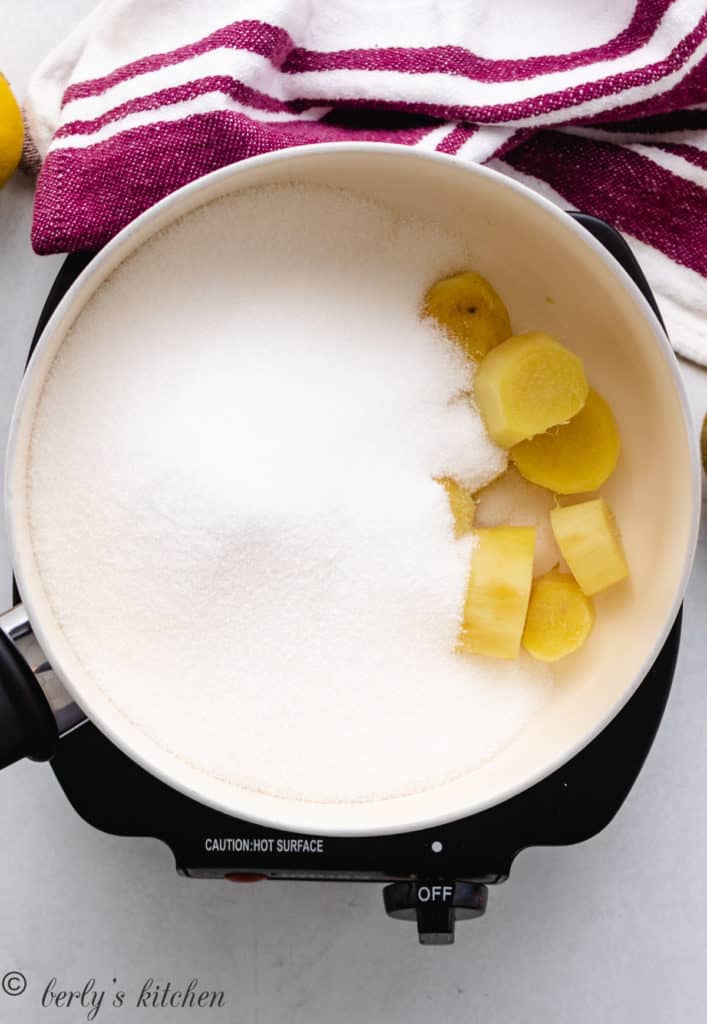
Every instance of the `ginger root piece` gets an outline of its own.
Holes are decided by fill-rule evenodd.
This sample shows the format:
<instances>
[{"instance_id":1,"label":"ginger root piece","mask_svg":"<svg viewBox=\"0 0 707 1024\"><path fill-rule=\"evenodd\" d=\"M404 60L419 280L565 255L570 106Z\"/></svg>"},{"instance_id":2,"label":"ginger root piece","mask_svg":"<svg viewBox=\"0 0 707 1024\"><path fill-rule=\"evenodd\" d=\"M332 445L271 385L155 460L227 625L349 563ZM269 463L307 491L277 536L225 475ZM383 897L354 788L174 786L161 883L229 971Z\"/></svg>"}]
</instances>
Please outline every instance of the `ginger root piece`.
<instances>
[{"instance_id":1,"label":"ginger root piece","mask_svg":"<svg viewBox=\"0 0 707 1024\"><path fill-rule=\"evenodd\" d=\"M474 520L476 504L471 492L452 478L446 476L438 481L446 490L454 522L454 533L456 537L461 537L471 532Z\"/></svg>"},{"instance_id":2,"label":"ginger root piece","mask_svg":"<svg viewBox=\"0 0 707 1024\"><path fill-rule=\"evenodd\" d=\"M620 440L616 422L608 404L598 393L590 389L584 406L568 423L557 426L517 445L511 450L511 458L520 473L526 480L560 494L580 494L598 489L615 470L620 450Z\"/></svg>"},{"instance_id":3,"label":"ginger root piece","mask_svg":"<svg viewBox=\"0 0 707 1024\"><path fill-rule=\"evenodd\" d=\"M553 570L534 581L531 591L525 626L522 638L522 646L535 658L547 662L554 662L577 650L586 640L594 623L594 613L591 601L584 593L571 575Z\"/></svg>"},{"instance_id":4,"label":"ginger root piece","mask_svg":"<svg viewBox=\"0 0 707 1024\"><path fill-rule=\"evenodd\" d=\"M435 319L450 337L461 345L471 358L480 359L492 348L510 336L512 332L508 313L504 304L490 283L476 272L464 272L440 280L430 287L425 296L422 315Z\"/></svg>"},{"instance_id":5,"label":"ginger root piece","mask_svg":"<svg viewBox=\"0 0 707 1024\"><path fill-rule=\"evenodd\" d=\"M458 645L459 651L508 659L516 658L519 652L531 588L535 531L533 527L497 527L472 531L476 541L472 557L471 569Z\"/></svg>"},{"instance_id":6,"label":"ginger root piece","mask_svg":"<svg viewBox=\"0 0 707 1024\"><path fill-rule=\"evenodd\" d=\"M491 439L503 448L510 448L522 441L543 433L552 427L568 421L580 411L585 403L589 389L581 360L551 336L543 332L528 332L508 339L490 351L478 367L474 381L474 397Z\"/></svg>"},{"instance_id":7,"label":"ginger root piece","mask_svg":"<svg viewBox=\"0 0 707 1024\"><path fill-rule=\"evenodd\" d=\"M525 480L514 467L510 466L506 472L475 494L476 507L474 520L477 527L490 527L503 525L518 526L534 526L536 530L533 575L537 578L559 564L561 556L550 523L550 512L556 505L554 494Z\"/></svg>"},{"instance_id":8,"label":"ginger root piece","mask_svg":"<svg viewBox=\"0 0 707 1024\"><path fill-rule=\"evenodd\" d=\"M577 504L554 509L550 514L553 531L561 552L569 568L585 595L590 596L626 578L629 573L618 530L611 509L602 497Z\"/></svg>"}]
</instances>

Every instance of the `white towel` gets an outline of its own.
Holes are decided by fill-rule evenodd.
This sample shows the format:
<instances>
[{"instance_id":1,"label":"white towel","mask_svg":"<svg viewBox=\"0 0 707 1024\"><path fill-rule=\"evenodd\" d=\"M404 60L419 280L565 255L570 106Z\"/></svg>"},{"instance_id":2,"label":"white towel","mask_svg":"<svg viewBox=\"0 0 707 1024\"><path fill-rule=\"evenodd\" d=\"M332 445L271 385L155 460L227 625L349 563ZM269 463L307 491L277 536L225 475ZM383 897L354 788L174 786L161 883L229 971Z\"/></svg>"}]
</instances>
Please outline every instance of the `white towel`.
<instances>
[{"instance_id":1,"label":"white towel","mask_svg":"<svg viewBox=\"0 0 707 1024\"><path fill-rule=\"evenodd\" d=\"M33 243L40 253L99 247L147 206L188 181L219 166L276 148L320 141L374 138L456 154L458 159L483 162L532 186L561 205L595 214L619 227L633 247L655 292L677 352L707 365L707 19L703 0L580 0L568 5L549 0L444 0L104 0L43 63L32 79L27 100L28 125L43 162L36 198Z\"/></svg>"}]
</instances>

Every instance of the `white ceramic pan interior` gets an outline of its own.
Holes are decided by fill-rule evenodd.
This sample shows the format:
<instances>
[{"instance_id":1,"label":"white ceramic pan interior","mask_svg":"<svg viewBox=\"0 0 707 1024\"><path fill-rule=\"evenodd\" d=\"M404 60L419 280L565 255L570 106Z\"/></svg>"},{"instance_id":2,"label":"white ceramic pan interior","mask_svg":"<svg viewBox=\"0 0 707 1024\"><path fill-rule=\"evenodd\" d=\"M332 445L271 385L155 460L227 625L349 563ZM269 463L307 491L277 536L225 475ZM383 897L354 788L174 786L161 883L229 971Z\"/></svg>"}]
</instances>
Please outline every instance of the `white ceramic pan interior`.
<instances>
[{"instance_id":1,"label":"white ceramic pan interior","mask_svg":"<svg viewBox=\"0 0 707 1024\"><path fill-rule=\"evenodd\" d=\"M172 786L227 813L292 830L333 835L386 833L425 827L471 814L512 796L547 775L580 750L611 720L639 685L659 651L676 616L690 570L696 539L700 480L696 450L676 361L653 314L633 283L607 252L570 218L523 187L485 169L460 164L452 158L376 144L345 144L304 148L261 157L221 170L179 191L137 219L102 251L65 297L46 328L23 383L12 425L7 465L5 498L15 572L33 625L50 663L74 697L100 729L131 757ZM516 330L540 327L567 340L584 361L590 380L608 400L618 420L624 446L619 468L604 489L622 527L632 580L596 597L596 624L590 644L557 670L559 682L550 701L506 749L469 775L418 795L357 804L324 804L277 798L246 790L201 773L157 745L119 713L82 669L55 623L36 567L26 521L25 468L34 412L47 370L70 325L99 284L148 237L188 211L231 192L260 185L296 181L342 186L384 202L404 214L418 213L466 236L477 269L492 281L506 301Z\"/></svg>"}]
</instances>

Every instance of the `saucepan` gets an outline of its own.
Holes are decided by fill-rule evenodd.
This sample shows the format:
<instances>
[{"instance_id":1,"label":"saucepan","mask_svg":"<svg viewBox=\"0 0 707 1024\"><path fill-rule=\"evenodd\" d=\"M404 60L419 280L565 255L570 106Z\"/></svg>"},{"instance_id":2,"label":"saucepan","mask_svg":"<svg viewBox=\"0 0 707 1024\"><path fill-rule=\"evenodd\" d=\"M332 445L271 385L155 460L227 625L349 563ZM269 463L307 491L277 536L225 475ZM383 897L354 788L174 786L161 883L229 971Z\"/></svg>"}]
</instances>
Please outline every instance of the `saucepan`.
<instances>
[{"instance_id":1,"label":"saucepan","mask_svg":"<svg viewBox=\"0 0 707 1024\"><path fill-rule=\"evenodd\" d=\"M526 789L570 759L610 722L641 683L665 641L680 608L695 551L701 481L695 436L675 357L653 310L620 265L570 216L520 184L488 169L463 164L451 157L382 144L359 143L312 146L261 156L220 170L179 190L137 218L101 251L66 294L45 329L26 372L12 417L6 468L5 511L13 568L23 604L4 616L0 648L0 762L8 764L23 756L46 759L54 752L60 733L77 725L86 715L119 748L157 777L199 801L238 817L307 834L370 835L424 828L478 812ZM506 299L514 324L535 325L572 342L592 382L608 400L617 418L623 445L620 466L604 490L621 524L631 570L631 581L596 597L596 623L590 644L558 668L552 697L505 749L463 777L425 791L391 799L341 803L286 799L246 789L203 773L144 734L110 702L74 656L45 593L28 530L26 468L33 422L47 373L65 335L95 291L132 252L179 217L215 199L240 190L286 182L310 182L345 188L383 202L403 215L418 214L464 235L480 269ZM430 688L429 728L444 729L444 722L435 720L434 686Z\"/></svg>"}]
</instances>

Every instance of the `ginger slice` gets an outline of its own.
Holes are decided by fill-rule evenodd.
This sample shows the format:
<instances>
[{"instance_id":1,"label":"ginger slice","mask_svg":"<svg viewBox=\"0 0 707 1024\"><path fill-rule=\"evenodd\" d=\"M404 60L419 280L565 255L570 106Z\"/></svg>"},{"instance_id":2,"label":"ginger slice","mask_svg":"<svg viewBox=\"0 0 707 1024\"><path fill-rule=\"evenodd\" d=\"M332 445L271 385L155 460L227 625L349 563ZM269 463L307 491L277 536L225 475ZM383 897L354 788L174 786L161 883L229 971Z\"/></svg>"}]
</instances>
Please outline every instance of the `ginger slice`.
<instances>
[{"instance_id":1,"label":"ginger slice","mask_svg":"<svg viewBox=\"0 0 707 1024\"><path fill-rule=\"evenodd\" d=\"M575 579L569 574L553 570L534 581L531 591L526 621L521 644L536 659L548 662L554 662L580 648L588 637L594 622L594 613L591 601L582 591Z\"/></svg>"},{"instance_id":2,"label":"ginger slice","mask_svg":"<svg viewBox=\"0 0 707 1024\"><path fill-rule=\"evenodd\" d=\"M613 513L604 498L599 498L577 504L554 509L550 514L553 531L560 550L569 568L585 595L590 596L626 578L629 572Z\"/></svg>"},{"instance_id":3,"label":"ginger slice","mask_svg":"<svg viewBox=\"0 0 707 1024\"><path fill-rule=\"evenodd\" d=\"M616 422L608 404L598 393L590 389L584 406L568 423L552 428L547 432L520 443L511 450L511 458L521 475L530 482L549 489L558 494L580 494L598 489L614 471L619 457L620 441Z\"/></svg>"},{"instance_id":4,"label":"ginger slice","mask_svg":"<svg viewBox=\"0 0 707 1024\"><path fill-rule=\"evenodd\" d=\"M475 272L463 272L438 281L426 292L422 314L436 320L448 336L460 344L471 358L480 359L492 348L510 336L512 332L508 313L503 302L495 290L487 280Z\"/></svg>"},{"instance_id":5,"label":"ginger slice","mask_svg":"<svg viewBox=\"0 0 707 1024\"><path fill-rule=\"evenodd\" d=\"M471 492L451 477L445 477L437 480L446 490L454 524L454 533L457 538L467 535L472 530L476 508L476 503Z\"/></svg>"},{"instance_id":6,"label":"ginger slice","mask_svg":"<svg viewBox=\"0 0 707 1024\"><path fill-rule=\"evenodd\" d=\"M518 657L527 610L532 578L535 531L534 527L497 527L472 531L475 542L458 646L459 651L508 659Z\"/></svg>"},{"instance_id":7,"label":"ginger slice","mask_svg":"<svg viewBox=\"0 0 707 1024\"><path fill-rule=\"evenodd\" d=\"M522 441L543 433L552 427L568 421L581 410L587 398L589 389L581 360L551 336L543 332L528 332L508 339L490 351L478 367L474 381L474 397L491 439L503 448L510 448Z\"/></svg>"}]
</instances>

